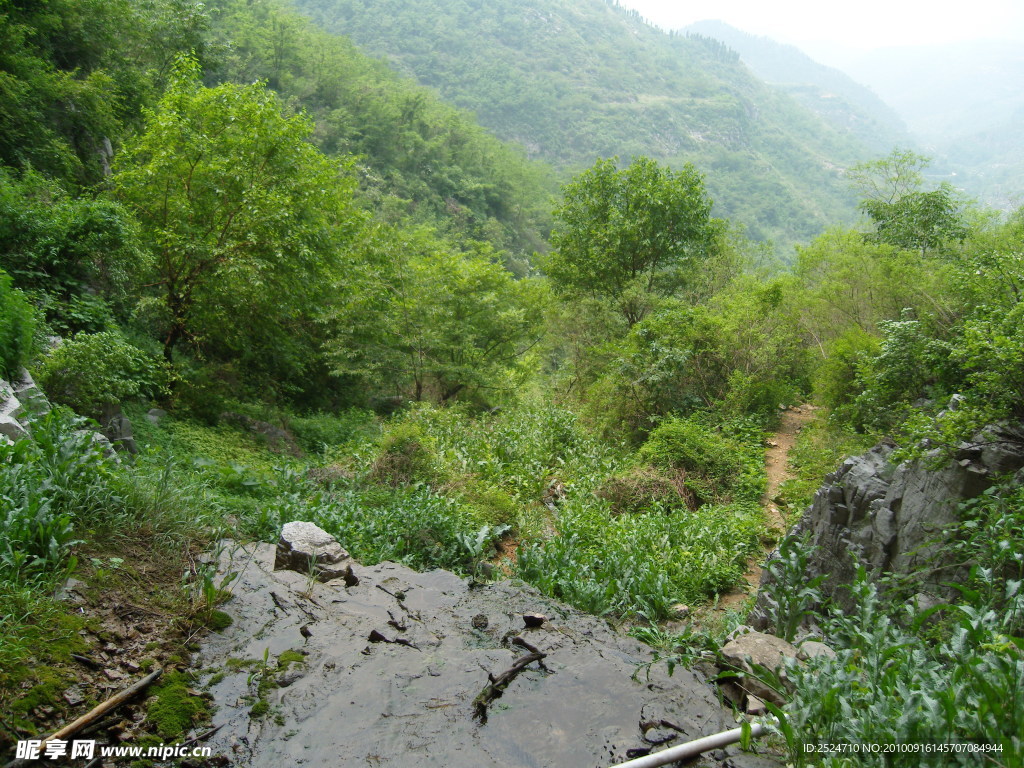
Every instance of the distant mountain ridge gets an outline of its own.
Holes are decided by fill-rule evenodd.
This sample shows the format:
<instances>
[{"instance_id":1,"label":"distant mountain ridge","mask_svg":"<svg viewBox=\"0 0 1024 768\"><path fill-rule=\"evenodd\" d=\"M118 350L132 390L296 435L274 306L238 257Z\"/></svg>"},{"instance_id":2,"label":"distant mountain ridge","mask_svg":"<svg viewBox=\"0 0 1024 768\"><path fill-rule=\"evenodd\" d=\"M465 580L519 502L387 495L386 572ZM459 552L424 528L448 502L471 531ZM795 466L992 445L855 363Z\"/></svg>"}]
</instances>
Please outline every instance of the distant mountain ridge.
<instances>
[{"instance_id":1,"label":"distant mountain ridge","mask_svg":"<svg viewBox=\"0 0 1024 768\"><path fill-rule=\"evenodd\" d=\"M954 174L954 183L987 204L1010 210L1024 203L1024 47L1008 41L967 41L948 45L889 48L868 52L844 65L851 75L870 85L903 115L910 129L920 138L928 153L935 155L944 169Z\"/></svg>"},{"instance_id":2,"label":"distant mountain ridge","mask_svg":"<svg viewBox=\"0 0 1024 768\"><path fill-rule=\"evenodd\" d=\"M761 79L784 90L824 120L838 129L847 131L880 153L886 153L897 145L905 146L913 142L905 124L896 110L870 88L856 81L841 70L819 63L795 46L780 43L769 38L750 34L717 20L705 20L679 30L688 34L697 34L719 40L737 52L744 63Z\"/></svg>"},{"instance_id":3,"label":"distant mountain ridge","mask_svg":"<svg viewBox=\"0 0 1024 768\"><path fill-rule=\"evenodd\" d=\"M531 153L568 172L588 166L598 157L647 155L676 166L690 160L704 173L718 213L745 224L751 237L785 243L808 240L829 225L848 222L855 216L853 196L842 177L844 167L879 155L877 145L868 144L853 131L817 116L789 95L758 80L731 49L713 39L660 32L642 21L639 15L602 0L297 0L297 8L328 30L346 35L370 53L387 57L394 67L437 89L445 100L475 112L480 122L501 137L518 141Z\"/></svg>"}]
</instances>

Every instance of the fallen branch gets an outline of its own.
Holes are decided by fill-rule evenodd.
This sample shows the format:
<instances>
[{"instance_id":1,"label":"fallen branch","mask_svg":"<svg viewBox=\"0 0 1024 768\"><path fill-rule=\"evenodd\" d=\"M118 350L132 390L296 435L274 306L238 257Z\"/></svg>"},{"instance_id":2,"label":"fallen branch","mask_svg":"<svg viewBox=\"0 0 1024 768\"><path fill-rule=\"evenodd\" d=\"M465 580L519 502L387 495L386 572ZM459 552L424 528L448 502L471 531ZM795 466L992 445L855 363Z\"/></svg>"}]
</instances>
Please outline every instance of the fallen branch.
<instances>
[{"instance_id":1,"label":"fallen branch","mask_svg":"<svg viewBox=\"0 0 1024 768\"><path fill-rule=\"evenodd\" d=\"M474 716L483 724L487 722L487 711L490 704L502 695L505 689L526 666L535 661L540 661L545 658L547 654L536 651L528 654L516 660L510 668L496 677L488 673L489 683L474 700Z\"/></svg>"},{"instance_id":2,"label":"fallen branch","mask_svg":"<svg viewBox=\"0 0 1024 768\"><path fill-rule=\"evenodd\" d=\"M222 728L224 724L221 724L205 732L182 743L179 747L183 748L206 740L214 735Z\"/></svg>"},{"instance_id":3,"label":"fallen branch","mask_svg":"<svg viewBox=\"0 0 1024 768\"><path fill-rule=\"evenodd\" d=\"M539 649L519 636L515 636L510 640L511 644L521 647L530 652L536 654L540 654L541 658L542 659L547 655L539 651ZM543 661L543 660L539 660L538 666L545 672L549 671Z\"/></svg>"},{"instance_id":4,"label":"fallen branch","mask_svg":"<svg viewBox=\"0 0 1024 768\"><path fill-rule=\"evenodd\" d=\"M65 740L69 737L78 733L99 719L105 714L118 707L142 691L160 677L163 670L158 668L126 689L108 699L74 721L60 729L44 740L40 747L40 752L44 752L48 742L56 740ZM17 766L28 765L31 761L17 759L8 763L4 768L16 768Z\"/></svg>"}]
</instances>

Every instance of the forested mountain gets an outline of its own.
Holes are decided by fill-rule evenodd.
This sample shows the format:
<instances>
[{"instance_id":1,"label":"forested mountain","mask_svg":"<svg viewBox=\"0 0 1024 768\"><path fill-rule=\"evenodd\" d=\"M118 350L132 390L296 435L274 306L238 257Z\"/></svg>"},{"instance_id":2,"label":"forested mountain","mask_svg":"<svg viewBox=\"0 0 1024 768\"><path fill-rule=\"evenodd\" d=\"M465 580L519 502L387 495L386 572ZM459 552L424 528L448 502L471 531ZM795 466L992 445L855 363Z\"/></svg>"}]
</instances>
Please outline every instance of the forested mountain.
<instances>
[{"instance_id":1,"label":"forested mountain","mask_svg":"<svg viewBox=\"0 0 1024 768\"><path fill-rule=\"evenodd\" d=\"M442 103L426 89L400 77L343 38L323 33L276 0L213 0L204 6L159 0L138 3L98 0L86 3L58 3L5 12L0 25L0 69L5 75L0 114L0 161L17 168L30 167L77 189L101 181L123 138L142 127L143 109L153 104L166 82L174 55L195 51L203 67L205 83L266 81L295 111L307 111L317 124L313 139L326 153L358 155L364 198L384 202L391 218L409 217L463 237L485 238L523 258L543 246L553 181L548 171L481 129L470 116Z\"/></svg>"},{"instance_id":2,"label":"forested mountain","mask_svg":"<svg viewBox=\"0 0 1024 768\"><path fill-rule=\"evenodd\" d=\"M97 745L201 744L219 729L210 727L211 709L230 698L223 751L212 760L259 765L252 751L236 750L240 733L289 739L299 711L278 704L327 671L316 653L337 648L322 613L349 586L371 592L378 578L350 568L331 586L322 585L315 553L290 580L288 601L218 572L215 562L257 541L277 542L290 522L314 523L362 564L451 570L481 594L507 574L531 585L522 607L565 616L563 603L630 627L675 666L715 654L742 613L719 610L757 571L750 567L785 533L780 509L808 504L822 477L853 450L887 439L907 460L948 461L968 481L921 483L939 492L971 488L955 520L928 521L948 562L973 564L939 612L919 601L923 573L902 574L884 594L872 561L849 586L854 610L835 611L808 576L806 546L786 538L771 565L778 637L794 640L806 620L836 655L821 655L779 687L778 733L786 764L804 765L806 743L977 745L1024 765L1024 495L1019 468L1024 434L999 432L1013 466L965 443L987 425L1024 420L1024 218L971 207L952 185L928 178L928 159L906 150L851 164L865 150L777 89L756 80L734 52L710 38L664 35L603 0L319 5L372 37L403 44L396 62L410 74L434 63L433 92L304 18L286 0L0 0L0 752L31 756L110 705L123 709L93 725ZM518 644L505 632L509 591L493 612L454 609L484 667ZM368 636L396 646L451 576L419 582L410 607ZM446 699L480 711L507 684L471 664L472 690L442 680ZM782 413L792 445L792 484L769 483L765 447ZM603 729L597 748L608 763L655 739L623 718L623 738ZM795 238L831 226L797 248L792 265L713 212L732 211L755 237ZM438 89L559 166L555 171L504 143L436 94ZM328 722L322 746L291 742L313 764L339 762ZM259 631L243 639L232 589L262 605L250 615ZM189 663L212 631L234 657ZM918 752L864 755L885 768L918 768ZM433 755L421 740L391 739L408 763ZM397 675L410 650L367 647ZM889 554L897 528L878 511L875 542ZM400 612L405 579L392 568L384 590ZM518 733L544 763L544 734ZM382 733L377 711L365 723L368 740ZM571 716L589 717L588 701L571 701Z\"/></svg>"},{"instance_id":3,"label":"forested mountain","mask_svg":"<svg viewBox=\"0 0 1024 768\"><path fill-rule=\"evenodd\" d=\"M719 213L744 225L752 238L791 242L815 235L829 222L851 220L853 205L840 170L872 154L854 133L839 130L808 111L794 99L754 77L732 50L708 38L665 34L645 24L638 15L601 0L500 0L493 2L419 0L298 0L297 7L326 28L347 35L371 52L388 57L397 69L437 89L444 99L475 112L481 123L563 169L579 169L599 157L645 155L679 166L690 160L703 172Z\"/></svg>"},{"instance_id":4,"label":"forested mountain","mask_svg":"<svg viewBox=\"0 0 1024 768\"><path fill-rule=\"evenodd\" d=\"M905 124L897 112L869 88L855 81L842 71L819 63L796 47L779 43L767 37L752 35L720 21L696 22L680 31L709 37L720 41L739 53L741 59L758 77L784 90L837 129L851 134L879 153L885 153L895 146L904 146L912 143Z\"/></svg>"}]
</instances>

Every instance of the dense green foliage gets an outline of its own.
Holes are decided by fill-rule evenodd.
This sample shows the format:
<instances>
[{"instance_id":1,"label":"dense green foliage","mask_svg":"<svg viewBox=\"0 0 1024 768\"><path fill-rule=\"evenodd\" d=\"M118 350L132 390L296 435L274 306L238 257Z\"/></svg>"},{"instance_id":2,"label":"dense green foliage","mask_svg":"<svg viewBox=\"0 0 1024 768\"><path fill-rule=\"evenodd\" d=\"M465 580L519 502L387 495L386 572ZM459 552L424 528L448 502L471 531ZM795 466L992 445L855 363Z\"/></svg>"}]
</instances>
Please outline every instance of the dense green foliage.
<instances>
[{"instance_id":1,"label":"dense green foliage","mask_svg":"<svg viewBox=\"0 0 1024 768\"><path fill-rule=\"evenodd\" d=\"M595 153L635 157L628 168L600 159L548 201L549 175L433 96L271 0L0 2L0 341L0 375L13 379L27 365L57 408L47 413L37 395L0 445L0 651L0 703L14 697L22 715L63 690L28 664L37 638L78 636L48 597L70 571L101 572L110 547L126 543L165 559L175 579L189 560L181 611L209 627L219 597L210 566L192 563L194 550L225 534L273 541L285 521L312 519L365 563L391 558L418 568L445 567L478 581L508 573L585 610L641 624L655 640L677 603L708 603L736 586L766 539L764 439L781 407L813 397L827 409L792 454L798 477L777 500L797 508L842 454L888 433L906 454L956 446L989 422L1024 416L1024 213L1002 216L969 207L947 187L925 188L922 157L903 152L852 169L867 219L856 229L841 229L841 201L825 159L858 154L786 101L750 80L729 51L706 40L664 36L604 4L554 4L553 18L535 17L536 0L514 8L461 3L418 24L410 60L435 55L429 25L441 22L467 51L452 47L444 66L455 71L477 42L463 15L503 14L505 43L462 73L475 87L486 84L511 119L534 104L534 128L571 164L590 165ZM816 688L799 672L787 739L936 738L940 727L989 744L1001 741L991 702L1019 696L1019 671L1020 485L1009 482L966 506L945 545L977 566L939 625L924 630L894 613L865 584L856 584L860 613L821 619L842 654L812 671L836 685ZM567 7L581 11L559 62L588 40L593 88L574 88L572 79L524 78L518 97L497 87L505 46L551 41ZM742 210L733 182L742 176L753 235L814 233L827 221L836 226L798 249L795 265L784 269L712 211L708 190L731 190L726 209ZM131 417L142 452L115 461L83 420L119 406ZM781 602L780 631L789 636L814 602L814 584L801 583ZM777 579L799 579L801 555L787 544ZM651 91L643 69L656 63L667 84ZM552 251L532 262L553 219ZM649 45L642 54L620 44L623 33ZM546 57L519 53L522 67L539 67ZM406 7L391 25L412 35ZM557 138L575 118L579 136ZM749 170L768 158L779 172ZM708 634L689 626L686 643Z\"/></svg>"},{"instance_id":2,"label":"dense green foliage","mask_svg":"<svg viewBox=\"0 0 1024 768\"><path fill-rule=\"evenodd\" d=\"M794 693L783 708L770 706L794 765L847 765L843 755L807 755L805 743L890 745L892 751L860 754L858 764L874 766L949 766L976 764L979 753L957 752L955 746L943 752L943 745L971 744L995 757L1001 765L1018 765L1024 757L1021 680L1024 670L1020 635L1024 622L1024 602L1020 579L1005 579L1007 560L1016 576L1020 567L1010 548L1014 542L1011 522L998 540L1008 546L994 549L987 543L995 532L972 527L963 547L997 553L973 566L968 582L961 586L963 599L924 614L883 596L861 568L850 589L856 609L819 611L816 617L828 642L838 651L834 658L822 656L803 664L786 664L786 675ZM774 591L784 597L800 593L813 599L814 585L806 585L802 571L779 571ZM786 685L775 679L777 689L785 695ZM1019 521L1019 509L1010 513Z\"/></svg>"},{"instance_id":3,"label":"dense green foliage","mask_svg":"<svg viewBox=\"0 0 1024 768\"><path fill-rule=\"evenodd\" d=\"M115 195L134 212L141 225L151 267L138 278L157 292L142 299L169 360L176 345L190 339L197 348L222 347L237 355L259 344L274 347L299 334L293 326L302 324L301 308L326 304L325 286L342 265L341 254L359 224L351 203L355 180L306 141L314 128L307 119L283 117L278 99L262 85L202 87L197 62L183 58L178 60L166 93L154 111L147 114L146 131L126 146L116 165ZM236 321L245 312L251 319L243 326Z\"/></svg>"},{"instance_id":4,"label":"dense green foliage","mask_svg":"<svg viewBox=\"0 0 1024 768\"><path fill-rule=\"evenodd\" d=\"M34 314L31 306L20 290L12 288L12 278L0 269L0 376L9 379L15 377L21 367L27 362L32 350L34 323Z\"/></svg>"},{"instance_id":5,"label":"dense green foliage","mask_svg":"<svg viewBox=\"0 0 1024 768\"><path fill-rule=\"evenodd\" d=\"M528 371L522 360L541 335L540 317L544 296L542 284L531 278L517 280L500 264L492 247L478 243L472 250L458 251L425 230L396 231L384 225L367 232L360 255L366 255L366 262L353 264L336 290L345 297L328 315L338 335L328 344L335 373L355 377L371 387L380 382L382 395L449 401L458 396L495 400L514 389Z\"/></svg>"},{"instance_id":6,"label":"dense green foliage","mask_svg":"<svg viewBox=\"0 0 1024 768\"><path fill-rule=\"evenodd\" d=\"M154 399L164 394L170 379L169 371L164 363L134 346L117 333L108 331L94 334L80 333L64 341L48 355L37 371L38 381L53 401L70 407L77 413L99 419L104 405L114 405L132 398Z\"/></svg>"},{"instance_id":7,"label":"dense green foliage","mask_svg":"<svg viewBox=\"0 0 1024 768\"><path fill-rule=\"evenodd\" d=\"M557 225L552 237L553 252L543 267L557 289L568 295L590 295L611 300L631 327L650 312L653 299L674 294L687 284L689 274L699 270L714 241L709 202L700 175L689 165L677 174L644 157L637 157L625 170L617 170L615 160L601 160L563 188L563 202L555 212Z\"/></svg>"}]
</instances>

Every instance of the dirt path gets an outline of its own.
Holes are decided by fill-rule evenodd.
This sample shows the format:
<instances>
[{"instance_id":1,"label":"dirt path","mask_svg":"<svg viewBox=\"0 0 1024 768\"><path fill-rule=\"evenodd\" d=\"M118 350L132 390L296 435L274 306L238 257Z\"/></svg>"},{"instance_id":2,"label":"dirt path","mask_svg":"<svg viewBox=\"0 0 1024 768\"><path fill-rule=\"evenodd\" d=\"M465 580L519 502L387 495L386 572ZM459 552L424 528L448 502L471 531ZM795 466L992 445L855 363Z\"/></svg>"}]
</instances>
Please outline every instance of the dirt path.
<instances>
[{"instance_id":1,"label":"dirt path","mask_svg":"<svg viewBox=\"0 0 1024 768\"><path fill-rule=\"evenodd\" d=\"M786 533L785 517L774 501L783 482L792 477L788 467L788 457L800 430L813 418L816 407L806 404L789 408L782 414L779 428L768 441L765 460L767 480L767 487L762 502L765 509L770 531L765 549L765 555L773 549L778 538ZM721 596L716 608L723 611L736 608L751 594L757 591L761 579L763 556L758 556L750 559L744 578L746 582L731 592Z\"/></svg>"}]
</instances>

